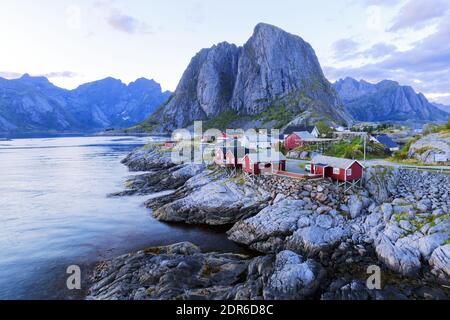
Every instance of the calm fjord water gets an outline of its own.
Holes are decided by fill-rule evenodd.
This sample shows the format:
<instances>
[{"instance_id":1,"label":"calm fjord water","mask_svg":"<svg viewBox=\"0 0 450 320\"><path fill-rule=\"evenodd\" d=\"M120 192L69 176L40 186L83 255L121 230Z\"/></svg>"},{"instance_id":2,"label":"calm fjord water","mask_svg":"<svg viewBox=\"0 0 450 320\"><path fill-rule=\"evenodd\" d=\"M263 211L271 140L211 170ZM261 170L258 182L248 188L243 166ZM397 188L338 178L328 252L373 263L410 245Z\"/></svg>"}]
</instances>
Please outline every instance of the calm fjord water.
<instances>
[{"instance_id":1,"label":"calm fjord water","mask_svg":"<svg viewBox=\"0 0 450 320\"><path fill-rule=\"evenodd\" d=\"M122 190L124 181L132 174L119 162L129 151L147 142L152 138L74 137L73 138L23 139L8 141L0 141L0 299L64 299L83 298L85 291L70 291L66 289L66 270L69 265L80 265L84 279L90 267L97 261L150 246L170 244L183 241L190 241L209 251L242 251L239 247L227 240L224 234L211 229L164 224L153 219L150 211L143 206L143 202L151 196L140 197L108 198L109 193Z\"/></svg>"}]
</instances>

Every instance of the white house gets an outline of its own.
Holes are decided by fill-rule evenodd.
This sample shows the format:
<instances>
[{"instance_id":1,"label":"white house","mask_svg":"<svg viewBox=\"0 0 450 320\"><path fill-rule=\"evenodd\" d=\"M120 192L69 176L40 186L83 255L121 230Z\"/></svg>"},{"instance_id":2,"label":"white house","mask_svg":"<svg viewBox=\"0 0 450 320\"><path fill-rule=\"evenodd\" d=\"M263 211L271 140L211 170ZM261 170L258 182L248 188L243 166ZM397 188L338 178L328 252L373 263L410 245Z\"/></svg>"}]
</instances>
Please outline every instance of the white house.
<instances>
[{"instance_id":1,"label":"white house","mask_svg":"<svg viewBox=\"0 0 450 320\"><path fill-rule=\"evenodd\" d=\"M244 135L241 140L241 145L246 148L249 149L253 150L264 149L271 149L272 147L272 140L270 136L266 134L254 134L252 135Z\"/></svg>"}]
</instances>

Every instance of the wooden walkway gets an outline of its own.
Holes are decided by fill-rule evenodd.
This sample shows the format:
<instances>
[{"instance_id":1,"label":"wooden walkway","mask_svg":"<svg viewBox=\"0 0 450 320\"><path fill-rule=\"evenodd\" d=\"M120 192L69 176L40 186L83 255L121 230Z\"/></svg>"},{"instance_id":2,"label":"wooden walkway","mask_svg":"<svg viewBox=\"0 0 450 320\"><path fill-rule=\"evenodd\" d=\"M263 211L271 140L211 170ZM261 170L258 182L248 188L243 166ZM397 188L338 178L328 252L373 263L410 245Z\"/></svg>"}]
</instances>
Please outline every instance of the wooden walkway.
<instances>
[{"instance_id":1,"label":"wooden walkway","mask_svg":"<svg viewBox=\"0 0 450 320\"><path fill-rule=\"evenodd\" d=\"M279 176L291 178L300 179L314 179L323 178L323 176L321 175L303 174L290 172L284 171L275 171L274 174Z\"/></svg>"}]
</instances>

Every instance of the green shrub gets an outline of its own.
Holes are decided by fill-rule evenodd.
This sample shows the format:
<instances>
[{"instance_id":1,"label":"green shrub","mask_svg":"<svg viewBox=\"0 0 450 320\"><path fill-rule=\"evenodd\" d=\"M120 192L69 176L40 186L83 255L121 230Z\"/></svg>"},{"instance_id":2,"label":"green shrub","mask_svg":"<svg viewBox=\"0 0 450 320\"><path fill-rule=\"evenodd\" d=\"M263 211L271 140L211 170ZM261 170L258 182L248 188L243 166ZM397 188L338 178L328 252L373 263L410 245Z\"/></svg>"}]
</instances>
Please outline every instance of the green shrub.
<instances>
[{"instance_id":1,"label":"green shrub","mask_svg":"<svg viewBox=\"0 0 450 320\"><path fill-rule=\"evenodd\" d=\"M218 129L223 131L228 129L232 129L229 127L231 123L240 119L240 117L235 111L229 110L231 111L226 111L220 114L216 117L212 119L207 121L204 125L204 129L207 130L213 128Z\"/></svg>"}]
</instances>

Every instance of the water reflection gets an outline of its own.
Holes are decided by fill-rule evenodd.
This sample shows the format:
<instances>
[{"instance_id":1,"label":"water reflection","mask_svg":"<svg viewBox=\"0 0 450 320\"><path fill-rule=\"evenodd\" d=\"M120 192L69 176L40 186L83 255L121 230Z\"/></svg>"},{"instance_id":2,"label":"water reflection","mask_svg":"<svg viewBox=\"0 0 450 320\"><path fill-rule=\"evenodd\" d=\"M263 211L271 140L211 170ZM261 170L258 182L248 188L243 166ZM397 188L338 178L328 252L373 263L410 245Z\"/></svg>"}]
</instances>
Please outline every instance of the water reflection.
<instances>
[{"instance_id":1,"label":"water reflection","mask_svg":"<svg viewBox=\"0 0 450 320\"><path fill-rule=\"evenodd\" d=\"M149 138L80 137L71 138L27 139L2 142L0 149L0 223L2 229L0 236L0 299L59 299L82 298L84 292L68 292L65 288L65 271L68 265L75 264L82 266L85 270L96 261L149 246L169 244L182 241L191 241L210 251L239 251L243 250L226 239L222 230L199 227L187 227L183 225L167 225L154 220L143 204L148 197L107 198L108 194L122 190L124 181L131 174L120 162L127 152L149 141Z\"/></svg>"}]
</instances>

